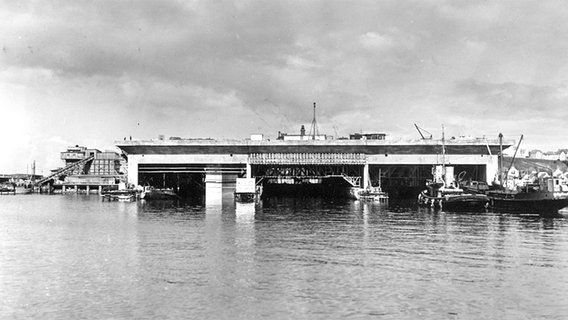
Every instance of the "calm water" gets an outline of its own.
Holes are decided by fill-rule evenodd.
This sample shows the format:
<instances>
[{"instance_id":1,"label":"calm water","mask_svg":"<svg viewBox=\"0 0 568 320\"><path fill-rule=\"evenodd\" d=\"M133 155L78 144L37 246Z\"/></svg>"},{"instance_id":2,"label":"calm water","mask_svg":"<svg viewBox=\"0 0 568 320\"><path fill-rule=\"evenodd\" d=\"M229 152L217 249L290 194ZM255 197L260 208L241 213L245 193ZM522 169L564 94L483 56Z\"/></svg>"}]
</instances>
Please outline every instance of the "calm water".
<instances>
[{"instance_id":1,"label":"calm water","mask_svg":"<svg viewBox=\"0 0 568 320\"><path fill-rule=\"evenodd\" d=\"M91 318L105 319L367 319L566 319L568 312L568 222L563 218L545 219L493 213L461 214L391 206L390 210L375 205L349 201L336 202L314 199L274 199L255 204L235 204L230 196L214 204L175 206L171 203L136 203L102 202L97 195L22 195L0 197L0 318L69 319Z\"/></svg>"}]
</instances>

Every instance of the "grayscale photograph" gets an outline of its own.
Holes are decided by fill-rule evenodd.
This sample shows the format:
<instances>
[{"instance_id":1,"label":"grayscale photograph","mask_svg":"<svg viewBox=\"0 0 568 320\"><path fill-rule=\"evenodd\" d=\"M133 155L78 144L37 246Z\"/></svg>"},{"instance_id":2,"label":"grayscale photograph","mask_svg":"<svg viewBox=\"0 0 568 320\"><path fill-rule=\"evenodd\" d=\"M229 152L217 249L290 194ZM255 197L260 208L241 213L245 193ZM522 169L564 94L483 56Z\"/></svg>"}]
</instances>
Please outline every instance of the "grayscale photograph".
<instances>
[{"instance_id":1,"label":"grayscale photograph","mask_svg":"<svg viewBox=\"0 0 568 320\"><path fill-rule=\"evenodd\" d=\"M502 0L0 0L0 319L500 319L567 319L568 313L568 5L567 1Z\"/></svg>"}]
</instances>

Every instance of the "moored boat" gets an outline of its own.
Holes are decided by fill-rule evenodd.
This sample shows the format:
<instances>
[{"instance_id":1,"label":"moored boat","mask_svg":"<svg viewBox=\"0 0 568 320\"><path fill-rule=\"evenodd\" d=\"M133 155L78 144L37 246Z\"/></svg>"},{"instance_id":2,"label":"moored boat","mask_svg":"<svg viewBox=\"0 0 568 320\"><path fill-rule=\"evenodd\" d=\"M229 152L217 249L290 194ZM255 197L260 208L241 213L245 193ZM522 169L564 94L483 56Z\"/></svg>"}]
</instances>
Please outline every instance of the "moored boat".
<instances>
[{"instance_id":1,"label":"moored boat","mask_svg":"<svg viewBox=\"0 0 568 320\"><path fill-rule=\"evenodd\" d=\"M15 186L11 184L1 184L0 187L0 194L16 194L15 190Z\"/></svg>"},{"instance_id":2,"label":"moored boat","mask_svg":"<svg viewBox=\"0 0 568 320\"><path fill-rule=\"evenodd\" d=\"M116 197L118 201L125 202L130 202L135 200L135 196L132 194L123 194L121 195L117 195Z\"/></svg>"},{"instance_id":3,"label":"moored boat","mask_svg":"<svg viewBox=\"0 0 568 320\"><path fill-rule=\"evenodd\" d=\"M418 196L418 204L424 206L429 206L435 208L454 210L476 210L488 208L489 203L489 199L487 195L483 194L466 192L462 189L458 187L454 180L453 173L453 167L438 165L433 168L433 173L434 179L427 182L426 189L421 192Z\"/></svg>"},{"instance_id":4,"label":"moored boat","mask_svg":"<svg viewBox=\"0 0 568 320\"><path fill-rule=\"evenodd\" d=\"M381 171L379 171L379 177L378 186L373 186L371 180L367 178L367 186L363 188L358 187L354 187L350 188L349 192L351 197L357 200L370 201L379 203L384 204L388 204L389 197L388 193L383 191L381 187Z\"/></svg>"},{"instance_id":5,"label":"moored boat","mask_svg":"<svg viewBox=\"0 0 568 320\"><path fill-rule=\"evenodd\" d=\"M549 174L544 172L521 176L520 172L514 167L515 153L507 171L503 170L502 157L503 152L501 150L499 166L498 188L486 192L487 196L489 197L492 208L497 211L504 211L518 213L529 213L543 215L559 215L559 210L568 206L568 182L564 175L549 176ZM523 137L521 136L516 150L518 150ZM498 137L502 140L502 134Z\"/></svg>"},{"instance_id":6,"label":"moored boat","mask_svg":"<svg viewBox=\"0 0 568 320\"><path fill-rule=\"evenodd\" d=\"M388 193L384 192L380 187L374 187L369 185L369 187L365 188L351 188L350 191L351 196L357 200L371 201L376 202L387 204L389 199Z\"/></svg>"},{"instance_id":7,"label":"moored boat","mask_svg":"<svg viewBox=\"0 0 568 320\"><path fill-rule=\"evenodd\" d=\"M140 196L141 199L148 200L179 200L180 196L175 193L172 189L165 189L150 188L143 190Z\"/></svg>"},{"instance_id":8,"label":"moored boat","mask_svg":"<svg viewBox=\"0 0 568 320\"><path fill-rule=\"evenodd\" d=\"M15 189L15 194L29 194L33 193L33 188L25 186L16 186Z\"/></svg>"},{"instance_id":9,"label":"moored boat","mask_svg":"<svg viewBox=\"0 0 568 320\"><path fill-rule=\"evenodd\" d=\"M140 190L136 189L129 188L129 189L107 190L105 190L100 194L103 200L114 201L133 201L137 199L140 195Z\"/></svg>"},{"instance_id":10,"label":"moored boat","mask_svg":"<svg viewBox=\"0 0 568 320\"><path fill-rule=\"evenodd\" d=\"M538 183L529 183L511 188L503 188L496 190L492 190L487 192L492 208L499 211L508 211L526 213L534 213L546 215L557 215L559 210L568 206L568 186L563 178L545 177L538 179Z\"/></svg>"},{"instance_id":11,"label":"moored boat","mask_svg":"<svg viewBox=\"0 0 568 320\"><path fill-rule=\"evenodd\" d=\"M469 211L483 209L487 208L489 204L489 199L485 194L469 191L467 192L462 189L456 181L454 174L454 167L445 165L445 145L444 132L442 127L442 164L436 165L432 168L432 180L427 181L426 185L426 189L421 192L418 196L418 204L424 206L429 206L433 208L443 208L451 210L465 210Z\"/></svg>"}]
</instances>

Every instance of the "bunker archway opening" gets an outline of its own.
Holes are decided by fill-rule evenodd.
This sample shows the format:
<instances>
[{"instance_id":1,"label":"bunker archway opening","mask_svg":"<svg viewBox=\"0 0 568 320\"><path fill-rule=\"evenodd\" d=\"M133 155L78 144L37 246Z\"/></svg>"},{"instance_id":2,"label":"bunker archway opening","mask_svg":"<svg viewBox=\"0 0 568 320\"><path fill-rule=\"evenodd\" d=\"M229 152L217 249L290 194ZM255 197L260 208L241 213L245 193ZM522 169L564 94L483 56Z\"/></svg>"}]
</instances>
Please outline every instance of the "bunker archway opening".
<instances>
[{"instance_id":1,"label":"bunker archway opening","mask_svg":"<svg viewBox=\"0 0 568 320\"><path fill-rule=\"evenodd\" d=\"M388 192L390 197L411 198L415 197L418 193L424 189L427 180L432 179L432 171L433 165L369 165L370 178L373 185L378 185L379 181L383 190ZM463 172L462 177L465 180L486 181L486 167L483 165L470 165L452 164L456 178Z\"/></svg>"},{"instance_id":2,"label":"bunker archway opening","mask_svg":"<svg viewBox=\"0 0 568 320\"><path fill-rule=\"evenodd\" d=\"M224 176L231 175L242 175L245 171L245 165L236 165L226 166L215 164L167 164L154 163L150 164L138 164L138 183L143 186L151 186L157 188L168 188L173 189L181 198L200 197L205 195L205 183L207 174L220 174Z\"/></svg>"}]
</instances>

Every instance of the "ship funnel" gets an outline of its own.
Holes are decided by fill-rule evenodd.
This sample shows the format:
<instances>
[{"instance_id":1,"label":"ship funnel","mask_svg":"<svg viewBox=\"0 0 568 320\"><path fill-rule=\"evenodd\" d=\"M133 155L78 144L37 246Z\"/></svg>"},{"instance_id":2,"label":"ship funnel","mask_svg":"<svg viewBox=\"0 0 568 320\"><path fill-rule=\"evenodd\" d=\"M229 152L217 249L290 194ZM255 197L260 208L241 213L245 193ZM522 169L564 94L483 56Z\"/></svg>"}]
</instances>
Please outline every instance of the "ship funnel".
<instances>
[{"instance_id":1,"label":"ship funnel","mask_svg":"<svg viewBox=\"0 0 568 320\"><path fill-rule=\"evenodd\" d=\"M454 167L448 166L446 166L445 169L445 185L449 187L449 186L453 186L455 181L454 174Z\"/></svg>"}]
</instances>

